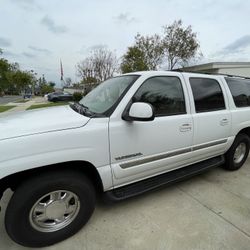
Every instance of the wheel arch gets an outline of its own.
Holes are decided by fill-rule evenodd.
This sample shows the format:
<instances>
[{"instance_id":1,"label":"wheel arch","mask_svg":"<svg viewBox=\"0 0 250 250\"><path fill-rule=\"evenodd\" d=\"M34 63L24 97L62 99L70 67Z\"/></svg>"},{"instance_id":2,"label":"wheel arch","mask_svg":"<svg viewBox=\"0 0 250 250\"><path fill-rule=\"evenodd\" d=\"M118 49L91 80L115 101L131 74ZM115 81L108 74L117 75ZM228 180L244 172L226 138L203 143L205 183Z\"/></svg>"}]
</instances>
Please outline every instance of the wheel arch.
<instances>
[{"instance_id":1,"label":"wheel arch","mask_svg":"<svg viewBox=\"0 0 250 250\"><path fill-rule=\"evenodd\" d=\"M10 188L14 191L18 186L28 178L32 178L34 176L40 175L41 173L50 172L61 171L66 170L70 170L78 172L87 176L93 184L97 192L98 193L102 193L104 189L103 184L101 177L99 173L94 165L87 161L68 161L70 162L55 163L57 164L48 165L35 168L21 171L13 174L11 174L5 177L0 180L0 200L3 193L6 189Z\"/></svg>"},{"instance_id":2,"label":"wheel arch","mask_svg":"<svg viewBox=\"0 0 250 250\"><path fill-rule=\"evenodd\" d=\"M246 134L250 139L250 127L246 127L246 128L241 129L237 134L236 136L240 134Z\"/></svg>"}]
</instances>

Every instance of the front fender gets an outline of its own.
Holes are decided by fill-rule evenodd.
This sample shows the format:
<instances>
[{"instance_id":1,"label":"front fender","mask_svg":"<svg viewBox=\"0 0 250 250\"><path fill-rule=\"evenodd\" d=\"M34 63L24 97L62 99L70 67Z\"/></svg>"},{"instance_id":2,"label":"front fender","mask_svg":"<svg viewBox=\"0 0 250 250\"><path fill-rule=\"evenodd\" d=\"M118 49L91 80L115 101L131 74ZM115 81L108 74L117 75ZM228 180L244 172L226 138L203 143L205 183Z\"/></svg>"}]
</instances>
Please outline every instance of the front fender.
<instances>
[{"instance_id":1,"label":"front fender","mask_svg":"<svg viewBox=\"0 0 250 250\"><path fill-rule=\"evenodd\" d=\"M54 164L73 161L86 161L95 166L103 181L104 190L112 188L112 178L110 166L109 153L108 128L108 122L100 120L93 126L86 125L85 127L38 134L13 138L0 141L0 179L12 174L23 171Z\"/></svg>"}]
</instances>

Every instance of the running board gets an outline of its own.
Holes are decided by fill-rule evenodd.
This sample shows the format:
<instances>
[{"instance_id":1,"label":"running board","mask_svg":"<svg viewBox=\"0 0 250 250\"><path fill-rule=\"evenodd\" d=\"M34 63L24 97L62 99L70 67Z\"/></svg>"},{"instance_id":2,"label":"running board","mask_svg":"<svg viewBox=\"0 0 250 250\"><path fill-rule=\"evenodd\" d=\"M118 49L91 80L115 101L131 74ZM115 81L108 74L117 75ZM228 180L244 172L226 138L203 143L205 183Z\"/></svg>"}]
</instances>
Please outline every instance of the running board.
<instances>
[{"instance_id":1,"label":"running board","mask_svg":"<svg viewBox=\"0 0 250 250\"><path fill-rule=\"evenodd\" d=\"M209 169L221 165L225 162L224 156L219 156L189 166L178 169L156 176L137 182L124 186L115 189L104 193L104 200L109 201L118 201L138 195L162 186L171 184L175 182L180 181L189 177L196 175Z\"/></svg>"}]
</instances>

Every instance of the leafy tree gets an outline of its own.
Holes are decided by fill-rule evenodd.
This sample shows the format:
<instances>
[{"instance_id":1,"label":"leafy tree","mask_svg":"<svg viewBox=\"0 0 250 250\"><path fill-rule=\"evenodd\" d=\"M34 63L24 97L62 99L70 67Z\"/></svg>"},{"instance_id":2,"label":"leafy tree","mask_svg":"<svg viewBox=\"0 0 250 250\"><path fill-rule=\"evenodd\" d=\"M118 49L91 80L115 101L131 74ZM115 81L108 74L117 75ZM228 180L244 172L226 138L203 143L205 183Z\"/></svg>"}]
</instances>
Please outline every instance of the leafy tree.
<instances>
[{"instance_id":1,"label":"leafy tree","mask_svg":"<svg viewBox=\"0 0 250 250\"><path fill-rule=\"evenodd\" d=\"M19 93L28 89L29 89L30 92L34 84L34 77L31 73L26 71L22 71L18 69L19 70L12 71L14 70L6 72L6 77L8 81L8 85L7 90L10 94L19 94Z\"/></svg>"},{"instance_id":2,"label":"leafy tree","mask_svg":"<svg viewBox=\"0 0 250 250\"><path fill-rule=\"evenodd\" d=\"M43 85L47 84L47 82L44 75L42 75L41 82L42 86Z\"/></svg>"},{"instance_id":3,"label":"leafy tree","mask_svg":"<svg viewBox=\"0 0 250 250\"><path fill-rule=\"evenodd\" d=\"M94 77L88 76L84 78L80 81L80 84L94 84L98 83L98 80Z\"/></svg>"},{"instance_id":4,"label":"leafy tree","mask_svg":"<svg viewBox=\"0 0 250 250\"><path fill-rule=\"evenodd\" d=\"M164 28L164 35L162 39L162 43L164 55L164 59L166 59L168 63L168 69L172 70L174 68L178 65L187 64L190 59L194 58L198 54L200 45L197 39L197 34L193 32L191 26L184 28L181 20L177 20L179 21L175 21L170 25L166 25Z\"/></svg>"},{"instance_id":5,"label":"leafy tree","mask_svg":"<svg viewBox=\"0 0 250 250\"><path fill-rule=\"evenodd\" d=\"M124 73L136 71L147 70L156 70L161 67L162 68L167 65L168 69L172 70L174 67L179 66L188 65L189 62L194 61L194 59L203 56L199 50L200 46L197 37L196 33L193 32L191 26L186 27L188 28L183 27L182 20L177 20L179 21L174 21L171 25L167 25L163 27L164 31L162 37L156 34L152 36L143 36L139 34L135 37L135 42L133 46L129 47L122 59L121 67L121 71Z\"/></svg>"},{"instance_id":6,"label":"leafy tree","mask_svg":"<svg viewBox=\"0 0 250 250\"><path fill-rule=\"evenodd\" d=\"M137 47L135 46L131 47L129 47L127 52L123 57L123 59L121 65L121 69L122 73L125 73L139 71L149 70L149 68L146 62L144 53Z\"/></svg>"},{"instance_id":7,"label":"leafy tree","mask_svg":"<svg viewBox=\"0 0 250 250\"><path fill-rule=\"evenodd\" d=\"M55 82L50 81L49 80L48 85L54 88L56 84Z\"/></svg>"},{"instance_id":8,"label":"leafy tree","mask_svg":"<svg viewBox=\"0 0 250 250\"><path fill-rule=\"evenodd\" d=\"M7 72L11 71L10 70L10 66L9 62L5 59L4 58L0 58L0 95L2 95L5 91L8 86Z\"/></svg>"},{"instance_id":9,"label":"leafy tree","mask_svg":"<svg viewBox=\"0 0 250 250\"><path fill-rule=\"evenodd\" d=\"M4 59L5 58L0 58L0 94L8 93L9 94L20 94L20 92L26 90L24 89L29 89L31 92L31 90L34 86L36 82L36 80L35 76L32 71L21 71L18 63L9 63L8 60ZM2 51L0 48L0 53L1 55Z\"/></svg>"},{"instance_id":10,"label":"leafy tree","mask_svg":"<svg viewBox=\"0 0 250 250\"><path fill-rule=\"evenodd\" d=\"M20 70L20 67L18 63L16 62L11 64L10 65L10 69L11 71L15 71Z\"/></svg>"},{"instance_id":11,"label":"leafy tree","mask_svg":"<svg viewBox=\"0 0 250 250\"><path fill-rule=\"evenodd\" d=\"M163 49L162 48L162 44L160 36L156 34L152 36L143 36L139 34L137 34L137 36L135 38L135 46L140 50L143 52L146 63L150 71L151 70L156 70L159 65L160 65L162 58Z\"/></svg>"},{"instance_id":12,"label":"leafy tree","mask_svg":"<svg viewBox=\"0 0 250 250\"><path fill-rule=\"evenodd\" d=\"M143 36L139 34L137 34L135 38L135 45L131 47L129 47L127 52L126 53L123 57L121 65L121 69L123 73L132 72L132 71L151 70L156 70L160 64L162 59L163 54L163 50L160 36L156 34L152 36Z\"/></svg>"},{"instance_id":13,"label":"leafy tree","mask_svg":"<svg viewBox=\"0 0 250 250\"><path fill-rule=\"evenodd\" d=\"M42 95L50 93L56 91L53 89L55 88L48 84L42 84L41 89L40 87L40 92Z\"/></svg>"},{"instance_id":14,"label":"leafy tree","mask_svg":"<svg viewBox=\"0 0 250 250\"><path fill-rule=\"evenodd\" d=\"M74 92L73 95L73 101L78 102L82 99L83 95L83 93L79 92Z\"/></svg>"},{"instance_id":15,"label":"leafy tree","mask_svg":"<svg viewBox=\"0 0 250 250\"><path fill-rule=\"evenodd\" d=\"M56 84L55 83L50 81L51 82L47 82L43 74L42 77L41 76L38 80L38 85L39 93L42 95L50 93L55 91L54 88Z\"/></svg>"},{"instance_id":16,"label":"leafy tree","mask_svg":"<svg viewBox=\"0 0 250 250\"><path fill-rule=\"evenodd\" d=\"M54 87L55 87L56 84L55 83L50 81L51 82L47 82L44 75L41 75L43 76L39 78L38 81L38 87L40 91L39 91L42 95L50 93L55 91Z\"/></svg>"}]
</instances>

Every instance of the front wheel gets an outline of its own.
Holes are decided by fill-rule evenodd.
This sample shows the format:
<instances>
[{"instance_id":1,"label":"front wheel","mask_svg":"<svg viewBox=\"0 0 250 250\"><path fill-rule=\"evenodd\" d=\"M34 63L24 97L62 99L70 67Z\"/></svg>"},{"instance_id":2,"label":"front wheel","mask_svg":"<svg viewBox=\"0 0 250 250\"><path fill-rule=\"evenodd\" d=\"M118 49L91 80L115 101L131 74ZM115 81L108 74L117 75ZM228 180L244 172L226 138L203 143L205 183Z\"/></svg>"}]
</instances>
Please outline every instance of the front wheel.
<instances>
[{"instance_id":1,"label":"front wheel","mask_svg":"<svg viewBox=\"0 0 250 250\"><path fill-rule=\"evenodd\" d=\"M80 173L76 173L68 171L54 172L41 175L27 181L19 186L13 195L7 207L5 218L5 224L6 230L10 237L16 242L22 245L30 247L42 247L54 244L71 236L81 229L83 225L87 222L93 212L95 204L95 192L92 183L84 176Z\"/></svg>"},{"instance_id":2,"label":"front wheel","mask_svg":"<svg viewBox=\"0 0 250 250\"><path fill-rule=\"evenodd\" d=\"M244 134L239 134L235 139L234 143L233 144L226 154L225 157L226 161L224 167L229 170L237 170L242 167L242 166L245 162L249 154L250 140L248 136Z\"/></svg>"}]
</instances>

